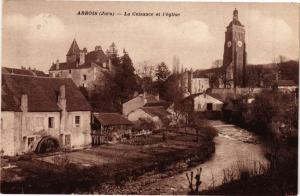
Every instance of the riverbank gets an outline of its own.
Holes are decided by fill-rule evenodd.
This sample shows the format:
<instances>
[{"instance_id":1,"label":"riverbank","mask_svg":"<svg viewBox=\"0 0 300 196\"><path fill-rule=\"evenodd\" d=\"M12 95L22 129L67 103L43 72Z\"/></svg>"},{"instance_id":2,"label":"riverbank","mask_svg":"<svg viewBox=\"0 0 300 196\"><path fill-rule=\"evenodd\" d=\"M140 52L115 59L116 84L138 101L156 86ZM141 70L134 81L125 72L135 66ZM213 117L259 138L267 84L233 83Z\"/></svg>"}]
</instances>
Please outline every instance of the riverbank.
<instances>
[{"instance_id":1,"label":"riverbank","mask_svg":"<svg viewBox=\"0 0 300 196\"><path fill-rule=\"evenodd\" d=\"M249 168L238 171L236 179L230 179L226 182L225 182L220 186L211 188L212 189L200 192L200 194L207 195L218 195L222 194L229 195L296 195L298 190L298 151L297 144L292 144L281 141L277 141L277 145L273 140L271 144L266 144L273 150L269 150L265 155L268 159L270 163L267 167L260 168L261 172L256 168Z\"/></svg>"},{"instance_id":2,"label":"riverbank","mask_svg":"<svg viewBox=\"0 0 300 196\"><path fill-rule=\"evenodd\" d=\"M50 194L61 193L69 194L74 193L128 194L138 194L140 190L133 188L139 186L132 186L128 189L128 183L140 182L141 177L144 183L140 183L141 187L148 183L150 183L154 176L159 178L164 177L168 177L184 171L196 164L202 163L208 159L214 152L215 148L213 140L208 140L204 132L198 138L191 134L185 134L173 132L161 132L133 139L121 144L98 146L100 147L75 152L65 153L43 157L30 157L26 160L10 161L11 167L1 170L1 193L46 193Z\"/></svg>"},{"instance_id":3,"label":"riverbank","mask_svg":"<svg viewBox=\"0 0 300 196\"><path fill-rule=\"evenodd\" d=\"M245 130L231 124L220 121L208 121L208 125L214 127L218 131L219 135L214 138L215 146L215 153L210 158L210 159L201 164L195 165L188 170L189 175L192 170L195 174L197 169L202 168L201 179L202 183L200 186L200 190L207 190L222 185L224 172L234 167L240 167L236 164L242 161L245 163L249 163L248 167L252 167L254 163L265 165L268 165L269 161L265 158L265 147L255 135L250 133ZM186 172L181 172L179 174L164 178L162 178L146 186L143 186L142 191L145 194L166 194L170 195L175 194L180 194L184 195L188 194L190 190L188 181L186 176ZM227 135L227 130L231 130Z\"/></svg>"}]
</instances>

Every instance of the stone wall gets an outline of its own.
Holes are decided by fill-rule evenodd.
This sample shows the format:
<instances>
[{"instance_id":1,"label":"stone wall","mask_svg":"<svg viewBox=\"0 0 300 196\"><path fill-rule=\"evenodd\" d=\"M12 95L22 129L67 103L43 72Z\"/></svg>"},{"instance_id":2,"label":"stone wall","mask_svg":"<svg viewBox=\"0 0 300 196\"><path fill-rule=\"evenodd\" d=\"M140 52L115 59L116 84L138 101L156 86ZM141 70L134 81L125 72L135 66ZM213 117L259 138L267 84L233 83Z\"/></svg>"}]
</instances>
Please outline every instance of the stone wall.
<instances>
[{"instance_id":1,"label":"stone wall","mask_svg":"<svg viewBox=\"0 0 300 196\"><path fill-rule=\"evenodd\" d=\"M52 77L71 78L75 84L75 85L79 87L83 86L83 87L87 88L88 92L96 89L100 86L100 88L104 86L105 84L105 77L103 72L108 72L109 70L93 63L92 63L91 67L85 68L76 69L64 70L57 70L49 71L50 77Z\"/></svg>"},{"instance_id":2,"label":"stone wall","mask_svg":"<svg viewBox=\"0 0 300 196\"><path fill-rule=\"evenodd\" d=\"M3 155L11 156L28 152L36 150L34 148L39 141L45 136L51 136L55 138L60 142L60 146L63 147L65 144L65 136L70 134L71 142L70 147L77 148L82 148L91 145L91 130L90 126L91 118L91 111L66 112L65 117L66 118L62 118L61 113L59 112L8 112L2 111L2 116L1 116L3 124L2 123L3 128L1 130L1 143L0 150L3 150ZM54 117L54 128L49 128L49 117ZM77 127L75 124L75 116L80 116L80 126ZM30 139L35 140L29 144ZM65 119L63 123L61 119ZM62 122L65 126L61 126ZM64 130L60 129L64 127Z\"/></svg>"}]
</instances>

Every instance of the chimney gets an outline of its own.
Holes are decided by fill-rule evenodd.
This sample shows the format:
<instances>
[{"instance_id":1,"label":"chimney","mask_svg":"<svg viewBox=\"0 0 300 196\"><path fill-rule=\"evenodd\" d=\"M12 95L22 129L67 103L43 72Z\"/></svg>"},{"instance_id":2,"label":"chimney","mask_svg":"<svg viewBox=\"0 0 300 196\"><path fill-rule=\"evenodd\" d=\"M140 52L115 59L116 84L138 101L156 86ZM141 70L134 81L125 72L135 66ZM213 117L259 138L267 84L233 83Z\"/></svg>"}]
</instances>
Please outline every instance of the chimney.
<instances>
[{"instance_id":1,"label":"chimney","mask_svg":"<svg viewBox=\"0 0 300 196\"><path fill-rule=\"evenodd\" d=\"M83 51L85 54L86 56L87 52L87 48L85 47L84 46Z\"/></svg>"},{"instance_id":2,"label":"chimney","mask_svg":"<svg viewBox=\"0 0 300 196\"><path fill-rule=\"evenodd\" d=\"M28 98L27 94L22 94L21 99L21 109L23 112L27 112L28 110Z\"/></svg>"},{"instance_id":3,"label":"chimney","mask_svg":"<svg viewBox=\"0 0 300 196\"><path fill-rule=\"evenodd\" d=\"M65 85L61 85L59 91L58 104L63 111L67 110L66 109L66 98L65 89Z\"/></svg>"},{"instance_id":4,"label":"chimney","mask_svg":"<svg viewBox=\"0 0 300 196\"><path fill-rule=\"evenodd\" d=\"M59 60L57 58L56 63L56 69L59 70Z\"/></svg>"},{"instance_id":5,"label":"chimney","mask_svg":"<svg viewBox=\"0 0 300 196\"><path fill-rule=\"evenodd\" d=\"M110 70L112 70L112 63L110 58L109 57L108 63L108 67L106 67Z\"/></svg>"},{"instance_id":6,"label":"chimney","mask_svg":"<svg viewBox=\"0 0 300 196\"><path fill-rule=\"evenodd\" d=\"M80 51L79 63L80 65L84 64L85 60L85 52L84 51Z\"/></svg>"}]
</instances>

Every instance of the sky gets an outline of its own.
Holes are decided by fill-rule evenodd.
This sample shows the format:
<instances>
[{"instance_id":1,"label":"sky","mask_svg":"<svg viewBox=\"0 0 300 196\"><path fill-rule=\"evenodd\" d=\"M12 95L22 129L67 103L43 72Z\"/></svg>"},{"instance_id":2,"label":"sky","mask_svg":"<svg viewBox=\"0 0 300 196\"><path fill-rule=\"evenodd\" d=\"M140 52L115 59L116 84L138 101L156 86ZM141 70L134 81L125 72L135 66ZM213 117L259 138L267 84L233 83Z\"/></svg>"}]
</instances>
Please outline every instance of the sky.
<instances>
[{"instance_id":1,"label":"sky","mask_svg":"<svg viewBox=\"0 0 300 196\"><path fill-rule=\"evenodd\" d=\"M2 54L2 66L11 67L19 67L24 66L34 68L48 72L51 64L57 60L64 62L71 43L75 37L80 48L86 47L88 51L92 51L96 45L100 45L105 51L113 41L122 55L124 47L129 54L136 66L145 61L152 63L166 62L171 70L173 57L177 56L184 67L196 69L211 68L213 60L222 59L224 46L226 27L232 19L232 13L235 8L239 10L239 20L245 26L247 58L248 64L270 63L281 54L289 59L299 59L299 5L294 3L285 4L281 3L209 3L191 2L187 3L173 2L96 2L62 1L6 0L3 5ZM124 12L131 13L135 12L152 13L172 12L181 14L173 17L161 16L124 16ZM115 12L114 16L77 15L78 11Z\"/></svg>"}]
</instances>

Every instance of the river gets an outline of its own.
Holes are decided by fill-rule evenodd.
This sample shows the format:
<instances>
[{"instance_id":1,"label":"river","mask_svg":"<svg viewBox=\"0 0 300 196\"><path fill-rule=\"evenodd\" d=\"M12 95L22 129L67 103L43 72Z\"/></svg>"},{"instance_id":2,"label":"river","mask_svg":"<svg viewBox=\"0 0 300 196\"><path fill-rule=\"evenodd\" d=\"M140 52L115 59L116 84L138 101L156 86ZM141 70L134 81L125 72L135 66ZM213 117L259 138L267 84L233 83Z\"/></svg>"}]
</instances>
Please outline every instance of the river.
<instances>
[{"instance_id":1,"label":"river","mask_svg":"<svg viewBox=\"0 0 300 196\"><path fill-rule=\"evenodd\" d=\"M200 187L201 190L208 189L209 187L221 185L223 180L224 170L232 169L230 171L237 170L237 168L245 167L249 168L258 167L259 163L265 166L268 162L264 155L265 153L265 147L254 134L233 125L227 124L221 121L210 121L209 123L218 130L218 136L214 138L215 144L215 152L209 160L189 170L193 171L195 176L197 168L202 168L201 179L202 183ZM189 190L189 186L185 172L177 175L160 180L149 187L149 192L145 190L144 194L152 194L151 187L156 187L156 191L158 191L162 194L186 194Z\"/></svg>"}]
</instances>

